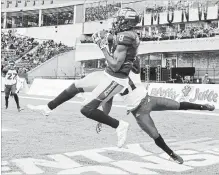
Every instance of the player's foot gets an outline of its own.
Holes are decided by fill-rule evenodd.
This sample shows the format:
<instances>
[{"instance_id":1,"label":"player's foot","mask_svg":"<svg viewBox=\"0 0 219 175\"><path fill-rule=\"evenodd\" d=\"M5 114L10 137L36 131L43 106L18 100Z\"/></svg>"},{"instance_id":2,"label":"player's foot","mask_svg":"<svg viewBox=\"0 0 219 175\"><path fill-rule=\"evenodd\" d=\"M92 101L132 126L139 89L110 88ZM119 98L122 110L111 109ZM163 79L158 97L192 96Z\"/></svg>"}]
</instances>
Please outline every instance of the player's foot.
<instances>
[{"instance_id":1,"label":"player's foot","mask_svg":"<svg viewBox=\"0 0 219 175\"><path fill-rule=\"evenodd\" d=\"M8 106L5 106L5 109L8 109Z\"/></svg>"},{"instance_id":2,"label":"player's foot","mask_svg":"<svg viewBox=\"0 0 219 175\"><path fill-rule=\"evenodd\" d=\"M215 106L213 105L205 104L204 107L205 110L214 111L215 110Z\"/></svg>"},{"instance_id":3,"label":"player's foot","mask_svg":"<svg viewBox=\"0 0 219 175\"><path fill-rule=\"evenodd\" d=\"M117 146L120 148L124 145L127 137L127 133L129 128L129 123L125 122L121 120L119 123L119 125L117 129L116 130L118 138L118 142Z\"/></svg>"},{"instance_id":4,"label":"player's foot","mask_svg":"<svg viewBox=\"0 0 219 175\"><path fill-rule=\"evenodd\" d=\"M24 110L24 108L18 107L17 108L18 112L22 112L20 111Z\"/></svg>"},{"instance_id":5,"label":"player's foot","mask_svg":"<svg viewBox=\"0 0 219 175\"><path fill-rule=\"evenodd\" d=\"M36 106L28 104L27 107L29 109L35 112L39 112L41 114L45 116L49 116L51 112L51 111L48 107L47 105L40 105Z\"/></svg>"},{"instance_id":6,"label":"player's foot","mask_svg":"<svg viewBox=\"0 0 219 175\"><path fill-rule=\"evenodd\" d=\"M183 164L184 161L180 156L173 152L170 156L171 159L179 164Z\"/></svg>"}]
</instances>

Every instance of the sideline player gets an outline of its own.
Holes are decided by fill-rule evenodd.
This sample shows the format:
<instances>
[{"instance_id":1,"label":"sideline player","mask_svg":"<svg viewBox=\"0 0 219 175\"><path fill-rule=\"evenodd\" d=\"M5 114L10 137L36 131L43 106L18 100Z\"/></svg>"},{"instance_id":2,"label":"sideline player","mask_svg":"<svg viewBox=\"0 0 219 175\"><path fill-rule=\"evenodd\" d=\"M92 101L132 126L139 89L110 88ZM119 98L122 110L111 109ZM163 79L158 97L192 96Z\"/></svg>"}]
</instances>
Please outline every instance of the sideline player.
<instances>
[{"instance_id":1,"label":"sideline player","mask_svg":"<svg viewBox=\"0 0 219 175\"><path fill-rule=\"evenodd\" d=\"M17 90L17 85L19 77L18 78L18 74L15 68L15 62L13 61L9 61L9 66L7 66L4 70L3 68L3 72L6 72L5 81L5 107L7 110L9 102L9 97L10 95L14 97L17 107L18 111L20 112L22 110L19 103L19 98L17 94L19 90L18 88Z\"/></svg>"},{"instance_id":2,"label":"sideline player","mask_svg":"<svg viewBox=\"0 0 219 175\"><path fill-rule=\"evenodd\" d=\"M121 92L129 86L129 81L128 76L132 68L133 63L137 54L137 50L139 46L140 42L139 38L137 34L134 30L134 27L140 22L140 18L138 14L133 9L129 8L123 8L118 11L116 18L116 20L113 24L113 28L116 34L114 40L112 50L108 51L106 38L100 36L102 35L98 32L92 35L94 41L100 48L104 55L108 65L104 72L104 77L96 88L92 92L91 98L86 99L82 108L81 113L88 118L115 128L117 133L118 139L118 147L122 147L125 142L127 135L129 124L123 121L119 121L109 116L102 111L97 108L105 103L117 94ZM63 98L68 99L72 98L71 96L79 92L85 91L79 86L75 83L68 90L63 92L60 97L64 102ZM51 103L47 105L51 110L53 107Z\"/></svg>"}]
</instances>

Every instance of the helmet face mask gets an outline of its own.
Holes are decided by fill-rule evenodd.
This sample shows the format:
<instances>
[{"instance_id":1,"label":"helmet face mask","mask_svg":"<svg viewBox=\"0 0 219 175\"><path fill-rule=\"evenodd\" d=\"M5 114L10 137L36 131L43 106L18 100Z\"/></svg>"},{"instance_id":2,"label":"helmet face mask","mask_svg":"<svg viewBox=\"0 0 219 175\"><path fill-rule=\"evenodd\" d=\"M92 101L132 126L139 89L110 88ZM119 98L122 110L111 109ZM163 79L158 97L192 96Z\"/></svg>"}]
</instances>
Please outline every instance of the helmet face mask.
<instances>
[{"instance_id":1,"label":"helmet face mask","mask_svg":"<svg viewBox=\"0 0 219 175\"><path fill-rule=\"evenodd\" d=\"M140 21L140 18L136 11L131 8L123 8L121 9L117 12L115 18L114 16L114 20L112 24L113 31L116 33L126 31L131 29L137 25Z\"/></svg>"}]
</instances>

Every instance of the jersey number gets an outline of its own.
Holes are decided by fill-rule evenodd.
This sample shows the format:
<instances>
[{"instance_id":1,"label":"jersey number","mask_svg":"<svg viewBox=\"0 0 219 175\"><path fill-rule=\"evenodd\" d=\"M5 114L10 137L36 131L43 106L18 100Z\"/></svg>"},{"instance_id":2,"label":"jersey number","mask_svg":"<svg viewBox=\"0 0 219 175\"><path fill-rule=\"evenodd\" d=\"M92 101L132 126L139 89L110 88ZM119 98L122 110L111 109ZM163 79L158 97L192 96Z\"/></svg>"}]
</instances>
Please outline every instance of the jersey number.
<instances>
[{"instance_id":1,"label":"jersey number","mask_svg":"<svg viewBox=\"0 0 219 175\"><path fill-rule=\"evenodd\" d=\"M13 80L11 79L15 80L16 76L18 75L13 73L8 73L8 77L6 78L9 80Z\"/></svg>"},{"instance_id":2,"label":"jersey number","mask_svg":"<svg viewBox=\"0 0 219 175\"><path fill-rule=\"evenodd\" d=\"M124 35L120 35L119 37L119 41L122 42L124 38Z\"/></svg>"}]
</instances>

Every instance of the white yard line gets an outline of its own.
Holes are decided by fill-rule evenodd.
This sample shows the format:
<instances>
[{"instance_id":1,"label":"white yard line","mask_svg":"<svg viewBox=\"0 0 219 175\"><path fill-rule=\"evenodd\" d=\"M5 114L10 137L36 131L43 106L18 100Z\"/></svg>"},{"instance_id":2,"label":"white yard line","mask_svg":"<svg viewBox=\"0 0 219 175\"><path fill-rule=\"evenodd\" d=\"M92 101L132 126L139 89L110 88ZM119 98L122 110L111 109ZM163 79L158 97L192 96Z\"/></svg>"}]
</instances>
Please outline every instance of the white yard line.
<instances>
[{"instance_id":1,"label":"white yard line","mask_svg":"<svg viewBox=\"0 0 219 175\"><path fill-rule=\"evenodd\" d=\"M4 132L18 132L18 130L9 128L4 128L2 127L1 131Z\"/></svg>"},{"instance_id":2,"label":"white yard line","mask_svg":"<svg viewBox=\"0 0 219 175\"><path fill-rule=\"evenodd\" d=\"M180 113L178 112L182 113L189 114L201 115L214 116L218 116L219 118L219 113L215 113L205 112L191 111L172 111L170 112L175 112Z\"/></svg>"}]
</instances>

